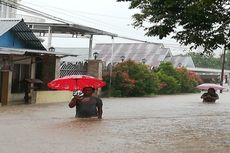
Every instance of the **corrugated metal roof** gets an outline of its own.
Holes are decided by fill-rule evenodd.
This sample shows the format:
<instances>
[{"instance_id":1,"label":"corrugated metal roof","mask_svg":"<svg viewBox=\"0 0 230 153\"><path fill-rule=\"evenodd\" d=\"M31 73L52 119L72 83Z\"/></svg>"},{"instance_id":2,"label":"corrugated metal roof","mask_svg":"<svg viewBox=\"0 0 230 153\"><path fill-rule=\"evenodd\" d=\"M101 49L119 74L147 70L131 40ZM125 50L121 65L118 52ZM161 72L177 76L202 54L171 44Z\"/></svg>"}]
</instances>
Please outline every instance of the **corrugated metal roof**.
<instances>
[{"instance_id":1,"label":"corrugated metal roof","mask_svg":"<svg viewBox=\"0 0 230 153\"><path fill-rule=\"evenodd\" d=\"M173 55L172 60L173 65L177 67L178 66L182 66L187 67L194 68L195 66L191 57L192 56L182 55L176 55L178 56L174 56Z\"/></svg>"},{"instance_id":2,"label":"corrugated metal roof","mask_svg":"<svg viewBox=\"0 0 230 153\"><path fill-rule=\"evenodd\" d=\"M195 67L197 68L193 67L195 68L186 68L189 70L197 72L215 72L220 73L223 71L220 69L215 69L207 68L203 68ZM229 73L230 73L230 70L226 70L225 68L224 72Z\"/></svg>"},{"instance_id":3,"label":"corrugated metal roof","mask_svg":"<svg viewBox=\"0 0 230 153\"><path fill-rule=\"evenodd\" d=\"M44 46L43 46L41 42L34 34L31 30L26 24L23 20L24 19L18 20L20 19L0 19L0 25L1 27L0 32L0 36L1 36L5 33L10 30L15 33L16 36L20 39L26 44L26 48L30 49L41 50L46 50Z\"/></svg>"},{"instance_id":4,"label":"corrugated metal roof","mask_svg":"<svg viewBox=\"0 0 230 153\"><path fill-rule=\"evenodd\" d=\"M59 47L55 47L55 51L60 52L71 54L74 54L72 53L79 55L76 57L71 57L69 56L61 59L62 61L71 62L84 61L88 60L89 48L73 48Z\"/></svg>"},{"instance_id":5,"label":"corrugated metal roof","mask_svg":"<svg viewBox=\"0 0 230 153\"><path fill-rule=\"evenodd\" d=\"M93 47L93 52L98 52L99 54L98 59L100 59L108 64L109 63L110 63L112 59L114 63L121 62L121 56L125 56L125 60L131 59L137 62L142 62L142 58L146 60L146 64L154 67L159 65L161 61L164 61L167 57L172 56L169 48L164 48L164 45L160 43L115 43L113 44L109 43L107 44L96 44L94 48ZM113 47L113 58L112 55L112 45Z\"/></svg>"}]
</instances>

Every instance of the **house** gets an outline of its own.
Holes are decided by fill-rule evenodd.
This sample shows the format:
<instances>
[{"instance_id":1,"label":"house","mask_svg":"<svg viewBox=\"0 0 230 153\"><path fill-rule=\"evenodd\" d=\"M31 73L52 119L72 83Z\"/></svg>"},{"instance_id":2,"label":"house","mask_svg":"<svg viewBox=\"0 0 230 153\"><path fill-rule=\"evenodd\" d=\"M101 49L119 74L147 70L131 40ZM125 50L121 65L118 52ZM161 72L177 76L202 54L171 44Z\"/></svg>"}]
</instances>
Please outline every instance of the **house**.
<instances>
[{"instance_id":1,"label":"house","mask_svg":"<svg viewBox=\"0 0 230 153\"><path fill-rule=\"evenodd\" d=\"M59 77L60 58L64 56L68 56L73 54L62 53L47 51L46 49L42 44L40 40L36 37L27 25L22 19L0 19L0 27L1 25L0 34L0 91L0 101L2 105L6 105L24 101L28 87L32 90L34 88L42 90L47 90L46 82L47 83L55 78ZM34 81L41 80L44 84L38 84ZM25 80L30 80L29 82Z\"/></svg>"},{"instance_id":2,"label":"house","mask_svg":"<svg viewBox=\"0 0 230 153\"><path fill-rule=\"evenodd\" d=\"M114 65L114 63L118 63L124 60L128 60L129 59L149 65L151 68L158 67L161 62L172 62L172 64L176 67L180 64L184 66L194 66L192 59L188 57L174 56L176 57L173 56L169 48L165 48L163 44L159 43L116 43L112 44L108 43L110 44L96 44L94 48L93 49L94 52L98 52L99 53L98 58L99 59L106 62L107 65L112 62Z\"/></svg>"},{"instance_id":3,"label":"house","mask_svg":"<svg viewBox=\"0 0 230 153\"><path fill-rule=\"evenodd\" d=\"M172 64L176 67L182 67L191 68L195 68L195 66L191 57L192 56L186 55L176 55L172 57Z\"/></svg>"},{"instance_id":4,"label":"house","mask_svg":"<svg viewBox=\"0 0 230 153\"><path fill-rule=\"evenodd\" d=\"M92 46L93 35L105 35L113 37L117 35L115 34L86 26L75 24L67 24L45 23L26 23L21 19L0 19L0 73L0 101L1 105L6 105L10 104L21 103L25 100L25 102L37 103L52 102L63 102L70 99L72 95L72 93L68 91L52 91L47 87L47 83L60 76L60 67L61 59L70 56L78 56L72 52L71 53L57 52L51 45L52 34L67 34L72 36L80 33L89 36L89 45ZM92 60L88 59L88 65L87 74L97 77L102 77L98 70L100 67L100 61ZM48 44L49 48L48 50L42 45L41 40L36 37L35 33L42 33L42 37L48 34ZM89 56L92 49L93 48L89 47Z\"/></svg>"},{"instance_id":5,"label":"house","mask_svg":"<svg viewBox=\"0 0 230 153\"><path fill-rule=\"evenodd\" d=\"M122 61L122 60L126 60L130 59L135 61L144 63L152 67L156 67L163 61L170 61L172 57L172 55L169 48L164 48L164 45L160 43L118 43L110 44L112 43L108 43L106 44L96 44L94 48L93 49L94 52L98 52L99 53L98 58L104 61L108 64L112 62L113 63L118 63Z\"/></svg>"}]
</instances>

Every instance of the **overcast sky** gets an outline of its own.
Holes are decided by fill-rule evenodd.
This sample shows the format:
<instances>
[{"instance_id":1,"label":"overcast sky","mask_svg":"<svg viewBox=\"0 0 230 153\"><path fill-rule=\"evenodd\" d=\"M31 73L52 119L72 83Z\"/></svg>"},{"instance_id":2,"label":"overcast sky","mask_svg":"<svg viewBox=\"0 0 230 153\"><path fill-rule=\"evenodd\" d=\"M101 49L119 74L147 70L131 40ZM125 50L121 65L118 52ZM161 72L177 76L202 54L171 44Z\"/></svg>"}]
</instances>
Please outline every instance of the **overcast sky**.
<instances>
[{"instance_id":1,"label":"overcast sky","mask_svg":"<svg viewBox=\"0 0 230 153\"><path fill-rule=\"evenodd\" d=\"M81 24L87 26L110 32L115 33L121 36L138 39L145 41L163 43L166 47L170 47L172 51L173 50L185 50L186 48L181 46L174 40L167 38L160 40L156 37L148 37L144 36L145 32L141 29L134 29L131 24L132 20L131 16L138 10L132 10L128 9L129 2L116 2L116 0L51 0L21 0L21 4L28 6L55 16L67 20L71 21L77 24ZM53 45L59 47L88 47L88 40L76 41L76 39L72 40L64 39L67 41L59 40L53 40ZM94 44L97 43L112 42L110 37L106 36L107 37L94 37ZM115 38L114 42L131 42L127 40L119 39Z\"/></svg>"}]
</instances>

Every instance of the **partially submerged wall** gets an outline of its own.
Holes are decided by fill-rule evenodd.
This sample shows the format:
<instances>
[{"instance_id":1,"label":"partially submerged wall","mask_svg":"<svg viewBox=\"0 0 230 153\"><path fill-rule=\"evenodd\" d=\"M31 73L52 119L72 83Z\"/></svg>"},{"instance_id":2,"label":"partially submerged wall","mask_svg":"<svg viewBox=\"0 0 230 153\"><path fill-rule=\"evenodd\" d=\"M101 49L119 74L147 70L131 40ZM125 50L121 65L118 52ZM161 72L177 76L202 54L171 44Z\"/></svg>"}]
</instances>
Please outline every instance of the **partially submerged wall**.
<instances>
[{"instance_id":1,"label":"partially submerged wall","mask_svg":"<svg viewBox=\"0 0 230 153\"><path fill-rule=\"evenodd\" d=\"M41 103L54 103L65 102L69 103L69 100L70 102L72 96L72 92L70 91L33 91L32 94L33 94L32 97L32 101L30 102L38 104Z\"/></svg>"}]
</instances>

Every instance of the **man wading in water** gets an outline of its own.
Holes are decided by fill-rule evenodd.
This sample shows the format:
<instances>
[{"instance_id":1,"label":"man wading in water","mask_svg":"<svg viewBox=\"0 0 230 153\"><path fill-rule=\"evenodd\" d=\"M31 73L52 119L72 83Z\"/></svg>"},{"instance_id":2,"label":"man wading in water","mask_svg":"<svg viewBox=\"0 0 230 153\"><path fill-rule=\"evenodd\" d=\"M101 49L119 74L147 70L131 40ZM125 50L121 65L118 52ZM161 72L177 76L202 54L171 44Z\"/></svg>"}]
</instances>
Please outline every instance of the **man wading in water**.
<instances>
[{"instance_id":1,"label":"man wading in water","mask_svg":"<svg viewBox=\"0 0 230 153\"><path fill-rule=\"evenodd\" d=\"M100 119L102 118L102 108L103 104L101 99L97 97L93 96L93 93L95 89L91 87L85 87L82 92L83 92L83 96L78 95L74 93L72 98L69 104L69 107L72 108L76 106L76 117L84 118L93 117L97 116L99 120Z\"/></svg>"}]
</instances>

